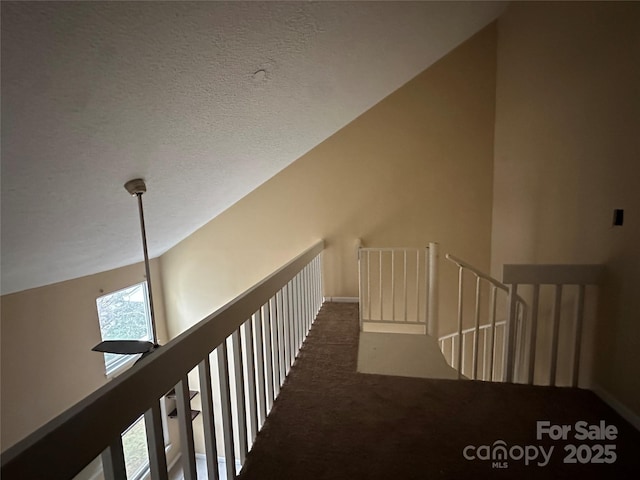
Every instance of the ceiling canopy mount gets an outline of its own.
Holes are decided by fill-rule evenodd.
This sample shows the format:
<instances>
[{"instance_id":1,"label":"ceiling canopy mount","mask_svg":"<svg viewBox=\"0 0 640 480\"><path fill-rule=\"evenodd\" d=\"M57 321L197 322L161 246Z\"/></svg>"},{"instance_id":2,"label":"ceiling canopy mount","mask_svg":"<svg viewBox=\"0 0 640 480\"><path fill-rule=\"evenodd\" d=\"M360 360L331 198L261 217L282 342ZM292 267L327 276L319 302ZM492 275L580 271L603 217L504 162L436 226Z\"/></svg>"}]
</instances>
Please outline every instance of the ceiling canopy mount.
<instances>
[{"instance_id":1,"label":"ceiling canopy mount","mask_svg":"<svg viewBox=\"0 0 640 480\"><path fill-rule=\"evenodd\" d=\"M129 181L125 183L124 187L132 196L141 195L147 191L145 183L143 179L134 179Z\"/></svg>"}]
</instances>

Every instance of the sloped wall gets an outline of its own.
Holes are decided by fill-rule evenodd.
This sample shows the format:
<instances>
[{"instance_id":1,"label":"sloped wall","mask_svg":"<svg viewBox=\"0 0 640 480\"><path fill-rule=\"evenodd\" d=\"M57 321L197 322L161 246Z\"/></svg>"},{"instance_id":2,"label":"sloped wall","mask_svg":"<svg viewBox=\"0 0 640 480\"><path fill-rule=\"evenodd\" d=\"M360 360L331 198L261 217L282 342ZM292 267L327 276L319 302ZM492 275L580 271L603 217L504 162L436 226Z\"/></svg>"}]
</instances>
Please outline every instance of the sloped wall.
<instances>
[{"instance_id":1,"label":"sloped wall","mask_svg":"<svg viewBox=\"0 0 640 480\"><path fill-rule=\"evenodd\" d=\"M265 183L161 257L168 331L174 337L241 293L321 238L327 242L324 257L324 295L335 297L358 297L358 284L356 245L359 238L368 246L409 246L424 247L431 241L440 242L442 251L453 251L486 270L489 266L495 86L495 25L491 25ZM453 312L455 291L444 290L441 311ZM443 281L456 286L455 269L442 263ZM196 449L203 452L201 418L195 418ZM190 377L192 388L197 388L196 375ZM444 325L440 330L449 331L455 328ZM452 312L448 320L456 320Z\"/></svg>"},{"instance_id":2,"label":"sloped wall","mask_svg":"<svg viewBox=\"0 0 640 480\"><path fill-rule=\"evenodd\" d=\"M440 242L443 251L452 251L485 269L489 266L495 81L495 28L493 24L473 37L340 131L319 145L161 257L170 335L176 335L240 293L320 238L328 242L324 257L324 295L329 296L358 296L356 242L360 238L366 246L426 246L429 241ZM454 269L442 267L445 279L455 285ZM445 293L444 309L454 301Z\"/></svg>"},{"instance_id":3,"label":"sloped wall","mask_svg":"<svg viewBox=\"0 0 640 480\"><path fill-rule=\"evenodd\" d=\"M637 249L640 244L639 136L640 106L640 6L637 2L541 3L514 2L499 21L492 260L494 274L500 276L502 263L604 263L609 272L599 295L599 325L595 335L595 387L606 391L638 415L640 411L640 256ZM623 227L612 227L613 208L624 208L626 221Z\"/></svg>"},{"instance_id":4,"label":"sloped wall","mask_svg":"<svg viewBox=\"0 0 640 480\"><path fill-rule=\"evenodd\" d=\"M453 251L485 268L489 265L495 76L495 26L485 29L335 135L324 142L153 263L156 311L162 341L164 324L161 305L166 305L170 338L254 284L319 238L327 239L325 262L325 296L357 296L356 239L362 238L366 245L425 246L428 241L439 241L445 251ZM142 280L143 269L140 264L2 297L2 449L6 448L106 382L102 357L89 349L101 340L94 298ZM166 293L163 303L161 285Z\"/></svg>"}]
</instances>

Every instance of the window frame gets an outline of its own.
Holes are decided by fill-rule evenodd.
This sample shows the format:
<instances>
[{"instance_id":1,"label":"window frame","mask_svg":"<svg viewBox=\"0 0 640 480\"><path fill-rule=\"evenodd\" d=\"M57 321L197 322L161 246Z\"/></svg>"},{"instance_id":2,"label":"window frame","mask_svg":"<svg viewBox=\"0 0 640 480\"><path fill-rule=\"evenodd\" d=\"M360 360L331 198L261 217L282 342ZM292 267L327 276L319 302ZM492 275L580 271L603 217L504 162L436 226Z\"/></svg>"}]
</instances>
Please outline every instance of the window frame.
<instances>
[{"instance_id":1,"label":"window frame","mask_svg":"<svg viewBox=\"0 0 640 480\"><path fill-rule=\"evenodd\" d=\"M99 303L100 299L117 294L121 292L133 289L136 287L142 287L143 302L145 311L145 316L147 323L148 338L140 340L153 342L153 328L149 303L148 286L148 282L144 279L143 281L103 294L96 298L96 308L98 319L98 324L102 341L106 340L103 338L102 324L100 318L100 310ZM118 358L107 361L108 354L104 353L105 375L109 379L117 376L125 371L133 365L140 355L118 355ZM123 340L129 340L124 337Z\"/></svg>"},{"instance_id":2,"label":"window frame","mask_svg":"<svg viewBox=\"0 0 640 480\"><path fill-rule=\"evenodd\" d=\"M147 453L146 462L142 465L134 472L133 472L131 480L140 480L144 478L149 474L150 470L150 466L148 454L148 450L144 449ZM145 421L144 414L139 417L121 434L121 438L123 443L123 450L125 462L125 468L127 459L126 456L126 452L124 452L124 436L131 430L139 423ZM148 446L148 439L146 439L146 423L145 425L145 442Z\"/></svg>"}]
</instances>

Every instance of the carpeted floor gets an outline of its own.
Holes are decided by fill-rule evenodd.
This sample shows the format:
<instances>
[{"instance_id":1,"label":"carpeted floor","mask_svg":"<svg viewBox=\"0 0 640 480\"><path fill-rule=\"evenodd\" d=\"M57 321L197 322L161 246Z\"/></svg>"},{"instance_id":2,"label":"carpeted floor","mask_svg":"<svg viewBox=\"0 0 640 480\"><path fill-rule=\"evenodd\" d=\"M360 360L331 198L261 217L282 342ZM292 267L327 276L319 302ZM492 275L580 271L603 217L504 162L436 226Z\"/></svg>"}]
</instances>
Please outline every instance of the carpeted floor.
<instances>
[{"instance_id":1,"label":"carpeted floor","mask_svg":"<svg viewBox=\"0 0 640 480\"><path fill-rule=\"evenodd\" d=\"M239 476L241 480L399 479L532 478L623 479L640 478L640 434L591 392L577 389L537 387L485 383L472 381L437 380L360 374L356 373L358 338L358 305L329 303L324 305L279 396ZM513 455L498 469L490 460L466 460L462 453L466 446L492 445L502 439ZM603 421L619 429L616 440L574 440L576 422L585 421L590 425ZM558 425L572 425L567 441L536 440L536 422L545 420ZM614 463L563 463L569 443L577 446L583 462L592 457L613 459L611 449L617 457ZM535 450L538 458L525 465L525 458L517 459L521 451L528 451L531 458ZM537 465L544 460L539 447L546 452L554 446L547 466ZM614 445L603 453L597 445ZM484 456L482 447L476 455Z\"/></svg>"}]
</instances>

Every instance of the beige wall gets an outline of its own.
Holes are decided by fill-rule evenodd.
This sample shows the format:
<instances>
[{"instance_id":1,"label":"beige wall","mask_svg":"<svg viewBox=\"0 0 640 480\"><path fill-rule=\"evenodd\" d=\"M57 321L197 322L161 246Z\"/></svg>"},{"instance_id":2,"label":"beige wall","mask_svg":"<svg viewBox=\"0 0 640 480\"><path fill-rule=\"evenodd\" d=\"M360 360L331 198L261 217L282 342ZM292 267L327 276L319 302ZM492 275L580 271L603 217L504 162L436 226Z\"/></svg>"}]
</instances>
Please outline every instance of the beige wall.
<instances>
[{"instance_id":1,"label":"beige wall","mask_svg":"<svg viewBox=\"0 0 640 480\"><path fill-rule=\"evenodd\" d=\"M144 280L144 267L142 263L97 274L4 296L1 299L1 336L2 418L2 451L106 383L103 355L92 351L92 347L101 341L95 298ZM159 338L163 341L167 340L158 260L154 260L151 266L154 285L154 299Z\"/></svg>"},{"instance_id":2,"label":"beige wall","mask_svg":"<svg viewBox=\"0 0 640 480\"><path fill-rule=\"evenodd\" d=\"M638 4L536 4L515 3L499 21L496 62L495 26L488 27L162 256L154 262L155 294L161 339L165 339L163 307L165 303L168 335L173 337L243 291L321 237L328 241L324 259L326 296L358 296L355 245L358 237L368 246L423 246L430 241L440 242L442 254L451 252L500 277L502 263L604 263L609 267L606 283L601 290L596 350L595 383L640 415L640 294L640 224L637 220L640 203L640 142L636 127L640 124L640 8ZM2 450L106 382L102 357L89 349L100 340L95 303L96 296L141 281L144 267L137 265L2 297ZM441 320L446 324L453 322L454 290L442 289ZM625 227L611 228L612 208L625 208ZM455 286L455 269L442 261L442 284Z\"/></svg>"},{"instance_id":3,"label":"beige wall","mask_svg":"<svg viewBox=\"0 0 640 480\"><path fill-rule=\"evenodd\" d=\"M495 77L495 26L490 26L271 179L161 257L169 334L175 336L245 290L321 238L325 239L327 247L324 257L324 296L358 297L356 243L360 238L366 246L426 246L430 240L440 242L443 252L452 251L485 269L489 267ZM203 451L201 422L198 417L194 423L197 451ZM442 265L444 281L455 286L455 268ZM444 313L453 305L455 292L444 290L443 295ZM199 389L196 375L192 371L191 388Z\"/></svg>"},{"instance_id":4,"label":"beige wall","mask_svg":"<svg viewBox=\"0 0 640 480\"><path fill-rule=\"evenodd\" d=\"M595 383L640 415L640 255L638 249L640 242L640 135L640 3L513 3L499 21L496 114L492 265L494 273L499 274L502 263L605 263L609 273L600 294L599 325L597 334ZM625 208L626 221L623 227L611 228L613 208Z\"/></svg>"},{"instance_id":5,"label":"beige wall","mask_svg":"<svg viewBox=\"0 0 640 480\"><path fill-rule=\"evenodd\" d=\"M327 243L324 260L324 292L326 296L358 296L355 241L360 237L366 246L426 246L429 241L439 241L443 252L452 251L485 269L489 267L495 79L495 26L490 26L318 146L162 256L169 332L172 336L192 325L322 237ZM443 266L446 281L453 281L454 269ZM445 294L444 304L449 306L451 298Z\"/></svg>"},{"instance_id":6,"label":"beige wall","mask_svg":"<svg viewBox=\"0 0 640 480\"><path fill-rule=\"evenodd\" d=\"M331 296L357 296L355 241L361 237L367 245L423 245L434 240L483 266L489 265L495 60L495 27L489 27L268 182L153 263L157 317L161 341L165 339L163 307L166 302L171 338L238 294L320 238L327 239L325 294ZM100 295L143 280L143 265L135 265L2 297L2 450L6 448L105 383L103 357L89 349L100 341L95 299ZM163 302L159 266L165 270L162 282L169 293Z\"/></svg>"}]
</instances>

